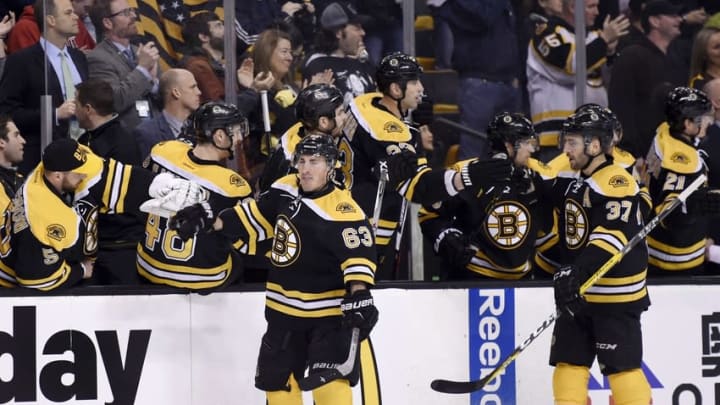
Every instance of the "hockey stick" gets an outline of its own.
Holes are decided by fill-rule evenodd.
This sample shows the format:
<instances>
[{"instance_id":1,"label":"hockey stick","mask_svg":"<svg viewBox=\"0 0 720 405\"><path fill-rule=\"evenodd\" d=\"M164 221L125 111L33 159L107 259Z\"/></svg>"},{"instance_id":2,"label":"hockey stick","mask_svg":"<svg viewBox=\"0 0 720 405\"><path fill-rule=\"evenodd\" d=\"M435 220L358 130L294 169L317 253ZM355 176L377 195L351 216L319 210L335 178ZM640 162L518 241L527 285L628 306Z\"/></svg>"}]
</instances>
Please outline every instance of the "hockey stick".
<instances>
[{"instance_id":1,"label":"hockey stick","mask_svg":"<svg viewBox=\"0 0 720 405\"><path fill-rule=\"evenodd\" d=\"M377 239L377 231L379 223L381 211L385 188L387 182L389 178L388 173L387 161L379 161L379 170L380 170L377 190L374 207L373 216L373 221L372 225L373 229L373 234Z\"/></svg>"},{"instance_id":2,"label":"hockey stick","mask_svg":"<svg viewBox=\"0 0 720 405\"><path fill-rule=\"evenodd\" d=\"M431 381L431 388L435 391L452 394L461 394L470 393L481 389L506 369L518 356L527 347L550 326L559 318L559 312L555 311L524 341L501 363L487 375L478 380L470 381L454 381L439 379ZM687 198L701 186L706 179L706 175L702 175L695 180L683 191L663 210L628 241L626 245L603 264L580 288L580 293L583 294L601 278L631 250L639 243L663 220L674 210L685 202Z\"/></svg>"},{"instance_id":3,"label":"hockey stick","mask_svg":"<svg viewBox=\"0 0 720 405\"><path fill-rule=\"evenodd\" d=\"M297 382L302 391L311 391L324 385L332 381L346 377L353 371L355 364L359 341L359 328L355 327L352 331L348 356L346 360L342 364L338 365L334 368L325 370L315 374L311 374Z\"/></svg>"}]
</instances>

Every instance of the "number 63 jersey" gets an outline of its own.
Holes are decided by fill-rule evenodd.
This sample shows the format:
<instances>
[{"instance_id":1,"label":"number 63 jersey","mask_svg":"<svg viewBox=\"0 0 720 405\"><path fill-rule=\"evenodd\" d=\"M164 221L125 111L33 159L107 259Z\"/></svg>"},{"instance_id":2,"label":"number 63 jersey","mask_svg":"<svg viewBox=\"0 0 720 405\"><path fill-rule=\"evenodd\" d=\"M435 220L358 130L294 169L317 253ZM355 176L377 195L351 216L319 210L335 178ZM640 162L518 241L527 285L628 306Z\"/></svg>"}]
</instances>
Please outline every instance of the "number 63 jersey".
<instances>
[{"instance_id":1,"label":"number 63 jersey","mask_svg":"<svg viewBox=\"0 0 720 405\"><path fill-rule=\"evenodd\" d=\"M297 176L293 174L279 179L257 201L248 201L222 212L219 216L223 223L222 233L237 244L255 244L264 239L272 238L271 265L266 286L266 319L270 322L277 322L289 328L315 322L321 323L329 319L335 320L341 315L340 304L346 290L345 285L352 281L360 281L370 285L374 285L375 259L376 255L373 235L370 224L364 212L352 198L349 191L338 189L331 182L324 190L307 194L302 192L297 185Z\"/></svg>"},{"instance_id":2,"label":"number 63 jersey","mask_svg":"<svg viewBox=\"0 0 720 405\"><path fill-rule=\"evenodd\" d=\"M593 274L615 254L619 252L644 226L644 222L641 207L642 202L637 182L625 169L610 160L600 165L588 178L578 177L567 186L563 203L560 239L563 243L564 263L572 263L579 267L587 276ZM585 298L590 304L622 306L628 309L643 309L650 305L646 284L648 252L645 243L639 243L618 263L595 284L586 291Z\"/></svg>"}]
</instances>

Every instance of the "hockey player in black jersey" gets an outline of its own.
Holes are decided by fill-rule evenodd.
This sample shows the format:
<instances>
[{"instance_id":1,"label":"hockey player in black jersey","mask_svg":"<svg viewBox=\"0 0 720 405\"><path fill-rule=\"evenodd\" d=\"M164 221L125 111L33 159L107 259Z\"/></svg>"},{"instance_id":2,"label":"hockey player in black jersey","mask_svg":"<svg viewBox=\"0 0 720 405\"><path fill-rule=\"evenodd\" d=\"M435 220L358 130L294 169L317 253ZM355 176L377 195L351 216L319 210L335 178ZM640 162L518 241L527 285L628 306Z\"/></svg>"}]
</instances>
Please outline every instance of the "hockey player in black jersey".
<instances>
[{"instance_id":1,"label":"hockey player in black jersey","mask_svg":"<svg viewBox=\"0 0 720 405\"><path fill-rule=\"evenodd\" d=\"M5 213L9 211L11 201L14 197L18 189L24 180L24 177L17 172L16 167L23 159L25 141L17 127L8 115L0 114L0 182L2 186L0 189L0 204L3 214L0 218L0 257L7 255L10 249L9 236L11 229L9 221L5 223ZM14 272L5 273L2 265L0 268L0 287L14 287L16 282Z\"/></svg>"},{"instance_id":2,"label":"hockey player in black jersey","mask_svg":"<svg viewBox=\"0 0 720 405\"><path fill-rule=\"evenodd\" d=\"M217 102L209 102L200 106L194 113L187 133L193 137L195 146L176 140L163 142L153 147L144 165L155 173L168 172L178 177L191 180L209 191L208 205L216 212L236 205L241 199L251 196L252 190L246 179L220 163L227 159L232 159L234 149L248 133L247 120L235 106ZM149 282L197 291L209 291L228 284L242 276L242 259L233 246L217 233L200 233L186 240L180 239L175 231L168 229L167 218L150 214L147 219L144 240L137 245L137 272ZM240 253L253 255L257 253L254 246L244 245L237 247Z\"/></svg>"},{"instance_id":3,"label":"hockey player in black jersey","mask_svg":"<svg viewBox=\"0 0 720 405\"><path fill-rule=\"evenodd\" d=\"M654 212L658 213L689 184L706 171L703 160L698 151L697 147L706 130L714 121L712 104L705 94L698 90L685 87L678 87L671 91L667 97L665 109L666 121L659 126L646 160L648 169L649 187L655 205ZM703 212L690 206L683 210L674 210L648 237L650 271L652 276L663 276L697 274L702 270L704 258L706 233Z\"/></svg>"},{"instance_id":4,"label":"hockey player in black jersey","mask_svg":"<svg viewBox=\"0 0 720 405\"><path fill-rule=\"evenodd\" d=\"M477 190L507 181L510 176L512 165L507 159L476 160L465 166L461 173L451 170L431 170L422 151L419 133L414 126L405 122L409 111L416 108L421 101L424 89L421 82L422 69L414 57L400 53L393 53L382 59L377 71L377 82L380 93L369 93L355 98L349 105L349 115L339 144L344 182L365 212L373 212L378 183L376 169L380 162L387 161L389 173L388 188L399 192L385 192L376 239L380 260L387 255L386 249L399 223L402 202L402 198L427 205L448 199L467 187Z\"/></svg>"},{"instance_id":5,"label":"hockey player in black jersey","mask_svg":"<svg viewBox=\"0 0 720 405\"><path fill-rule=\"evenodd\" d=\"M424 234L434 246L434 250L449 264L447 277L451 279L485 278L504 279L520 279L530 272L538 225L541 220L537 187L546 185L541 180L534 181L535 174L526 168L528 160L537 147L537 140L532 123L522 114L505 112L495 116L488 127L488 139L494 155L501 159L509 158L515 167L512 179L480 194L464 191L449 200L433 206L423 207L420 212L420 222ZM460 161L459 165L469 163Z\"/></svg>"},{"instance_id":6,"label":"hockey player in black jersey","mask_svg":"<svg viewBox=\"0 0 720 405\"><path fill-rule=\"evenodd\" d=\"M157 176L141 168L123 164L112 159L105 160L96 155L87 147L67 138L54 140L45 150L41 162L28 176L24 184L19 188L5 217L7 232L3 241L9 248L1 258L0 266L6 274L15 271L18 284L24 287L45 291L69 287L92 275L94 255L97 249L97 212L110 214L136 212L147 210L169 213L205 198L205 192L198 186L189 181L175 178L169 174Z\"/></svg>"},{"instance_id":7,"label":"hockey player in black jersey","mask_svg":"<svg viewBox=\"0 0 720 405\"><path fill-rule=\"evenodd\" d=\"M346 115L343 104L343 95L336 87L326 84L312 84L303 89L295 100L295 113L298 121L281 136L277 147L273 152L265 166L259 184L261 192L266 191L274 181L288 174L295 169L291 165L296 145L307 133L322 133L337 137L342 133Z\"/></svg>"},{"instance_id":8,"label":"hockey player in black jersey","mask_svg":"<svg viewBox=\"0 0 720 405\"><path fill-rule=\"evenodd\" d=\"M555 191L563 195L560 223L560 239L563 250L562 266L554 275L555 303L562 312L554 327L549 364L554 365L553 388L555 404L584 405L587 401L589 368L597 357L602 373L607 376L615 403L630 405L648 405L651 400L650 387L641 369L642 352L641 314L650 304L646 286L647 250L644 244L639 244L581 297L579 293L580 286L644 227L638 183L623 167L614 164L609 152L613 136L612 123L605 115L586 110L572 115L563 123L561 143L572 169L579 172L579 176L571 181L565 189Z\"/></svg>"},{"instance_id":9,"label":"hockey player in black jersey","mask_svg":"<svg viewBox=\"0 0 720 405\"><path fill-rule=\"evenodd\" d=\"M232 208L223 210L217 217L205 205L196 205L180 211L171 221L170 228L178 230L180 237L187 238L200 231L212 229L237 245L252 245L272 237L271 265L266 286L265 316L268 324L260 349L255 380L256 387L267 392L267 405L302 405L302 397L297 382L309 368L311 374L321 372L343 362L348 354L351 328L359 327L361 339L366 339L379 317L368 288L374 284L375 260L375 245L369 220L347 190L339 188L331 181L339 153L331 136L322 134L308 134L296 146L293 164L297 171L276 181L257 201L249 200ZM312 391L316 405L352 405L351 386L358 382L358 367L345 379L336 380Z\"/></svg>"}]
</instances>

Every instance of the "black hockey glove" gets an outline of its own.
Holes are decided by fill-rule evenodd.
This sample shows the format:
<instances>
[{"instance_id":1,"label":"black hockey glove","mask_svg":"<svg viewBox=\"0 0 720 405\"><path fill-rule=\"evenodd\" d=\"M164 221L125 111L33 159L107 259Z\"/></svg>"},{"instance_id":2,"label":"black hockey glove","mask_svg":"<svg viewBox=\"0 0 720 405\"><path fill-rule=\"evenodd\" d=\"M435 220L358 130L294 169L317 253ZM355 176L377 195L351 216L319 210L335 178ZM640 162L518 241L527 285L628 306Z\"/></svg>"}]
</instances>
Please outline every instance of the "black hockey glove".
<instances>
[{"instance_id":1,"label":"black hockey glove","mask_svg":"<svg viewBox=\"0 0 720 405\"><path fill-rule=\"evenodd\" d=\"M701 188L690 195L686 201L686 205L690 213L711 216L720 216L720 189L715 189Z\"/></svg>"},{"instance_id":2,"label":"black hockey glove","mask_svg":"<svg viewBox=\"0 0 720 405\"><path fill-rule=\"evenodd\" d=\"M509 181L513 171L513 165L509 159L490 159L488 160L477 160L470 162L461 169L461 178L464 186L475 190L484 189L504 184Z\"/></svg>"},{"instance_id":3,"label":"black hockey glove","mask_svg":"<svg viewBox=\"0 0 720 405\"><path fill-rule=\"evenodd\" d=\"M429 96L425 95L422 100L418 105L416 109L412 113L412 119L418 126L429 125L434 122L434 111L433 113L434 102Z\"/></svg>"},{"instance_id":4,"label":"black hockey glove","mask_svg":"<svg viewBox=\"0 0 720 405\"><path fill-rule=\"evenodd\" d=\"M588 304L582 295L580 295L580 287L583 280L580 269L573 265L564 265L554 275L554 294L557 307L563 312L572 316L576 316L586 309Z\"/></svg>"},{"instance_id":5,"label":"black hockey glove","mask_svg":"<svg viewBox=\"0 0 720 405\"><path fill-rule=\"evenodd\" d=\"M169 229L177 231L179 237L183 240L189 239L202 230L206 231L212 228L215 217L211 207L207 201L204 201L184 208L177 212L169 221Z\"/></svg>"},{"instance_id":6,"label":"black hockey glove","mask_svg":"<svg viewBox=\"0 0 720 405\"><path fill-rule=\"evenodd\" d=\"M404 181L413 177L417 172L418 167L417 160L417 155L413 152L404 148L401 152L387 156L388 180L388 187L395 189Z\"/></svg>"},{"instance_id":7,"label":"black hockey glove","mask_svg":"<svg viewBox=\"0 0 720 405\"><path fill-rule=\"evenodd\" d=\"M347 293L343 299L341 304L341 308L343 315L343 326L349 328L359 327L360 331L360 340L367 338L377 322L379 313L374 304L370 291L366 289L358 290L351 294Z\"/></svg>"},{"instance_id":8,"label":"black hockey glove","mask_svg":"<svg viewBox=\"0 0 720 405\"><path fill-rule=\"evenodd\" d=\"M474 255L474 251L468 247L465 236L461 232L454 230L449 230L441 239L437 248L437 253L447 261L452 267L452 268L448 275L459 274L463 274L465 267L470 261Z\"/></svg>"}]
</instances>

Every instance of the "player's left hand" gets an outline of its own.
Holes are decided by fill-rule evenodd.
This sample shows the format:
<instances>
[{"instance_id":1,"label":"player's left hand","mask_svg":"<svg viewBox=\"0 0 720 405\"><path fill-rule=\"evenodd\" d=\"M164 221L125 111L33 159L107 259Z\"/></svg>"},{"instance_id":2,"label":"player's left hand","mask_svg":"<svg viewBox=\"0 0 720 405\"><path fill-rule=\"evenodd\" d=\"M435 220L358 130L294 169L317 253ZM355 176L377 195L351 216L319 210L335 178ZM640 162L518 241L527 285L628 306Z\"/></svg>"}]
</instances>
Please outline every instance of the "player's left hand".
<instances>
[{"instance_id":1,"label":"player's left hand","mask_svg":"<svg viewBox=\"0 0 720 405\"><path fill-rule=\"evenodd\" d=\"M392 154L387 157L387 161L389 186L394 189L402 182L413 177L417 172L418 166L416 154L410 150L406 149L402 149L399 153Z\"/></svg>"},{"instance_id":2,"label":"player's left hand","mask_svg":"<svg viewBox=\"0 0 720 405\"><path fill-rule=\"evenodd\" d=\"M360 330L360 340L367 338L377 322L379 313L374 304L373 298L369 290L365 289L361 289L351 293L347 293L343 299L341 304L341 308L343 315L343 326L350 328L358 327Z\"/></svg>"},{"instance_id":3,"label":"player's left hand","mask_svg":"<svg viewBox=\"0 0 720 405\"><path fill-rule=\"evenodd\" d=\"M571 265L564 265L554 275L553 279L554 283L554 291L556 306L562 311L572 316L576 316L585 310L588 304L584 297L580 293L580 288L582 281L580 270L577 266Z\"/></svg>"}]
</instances>

